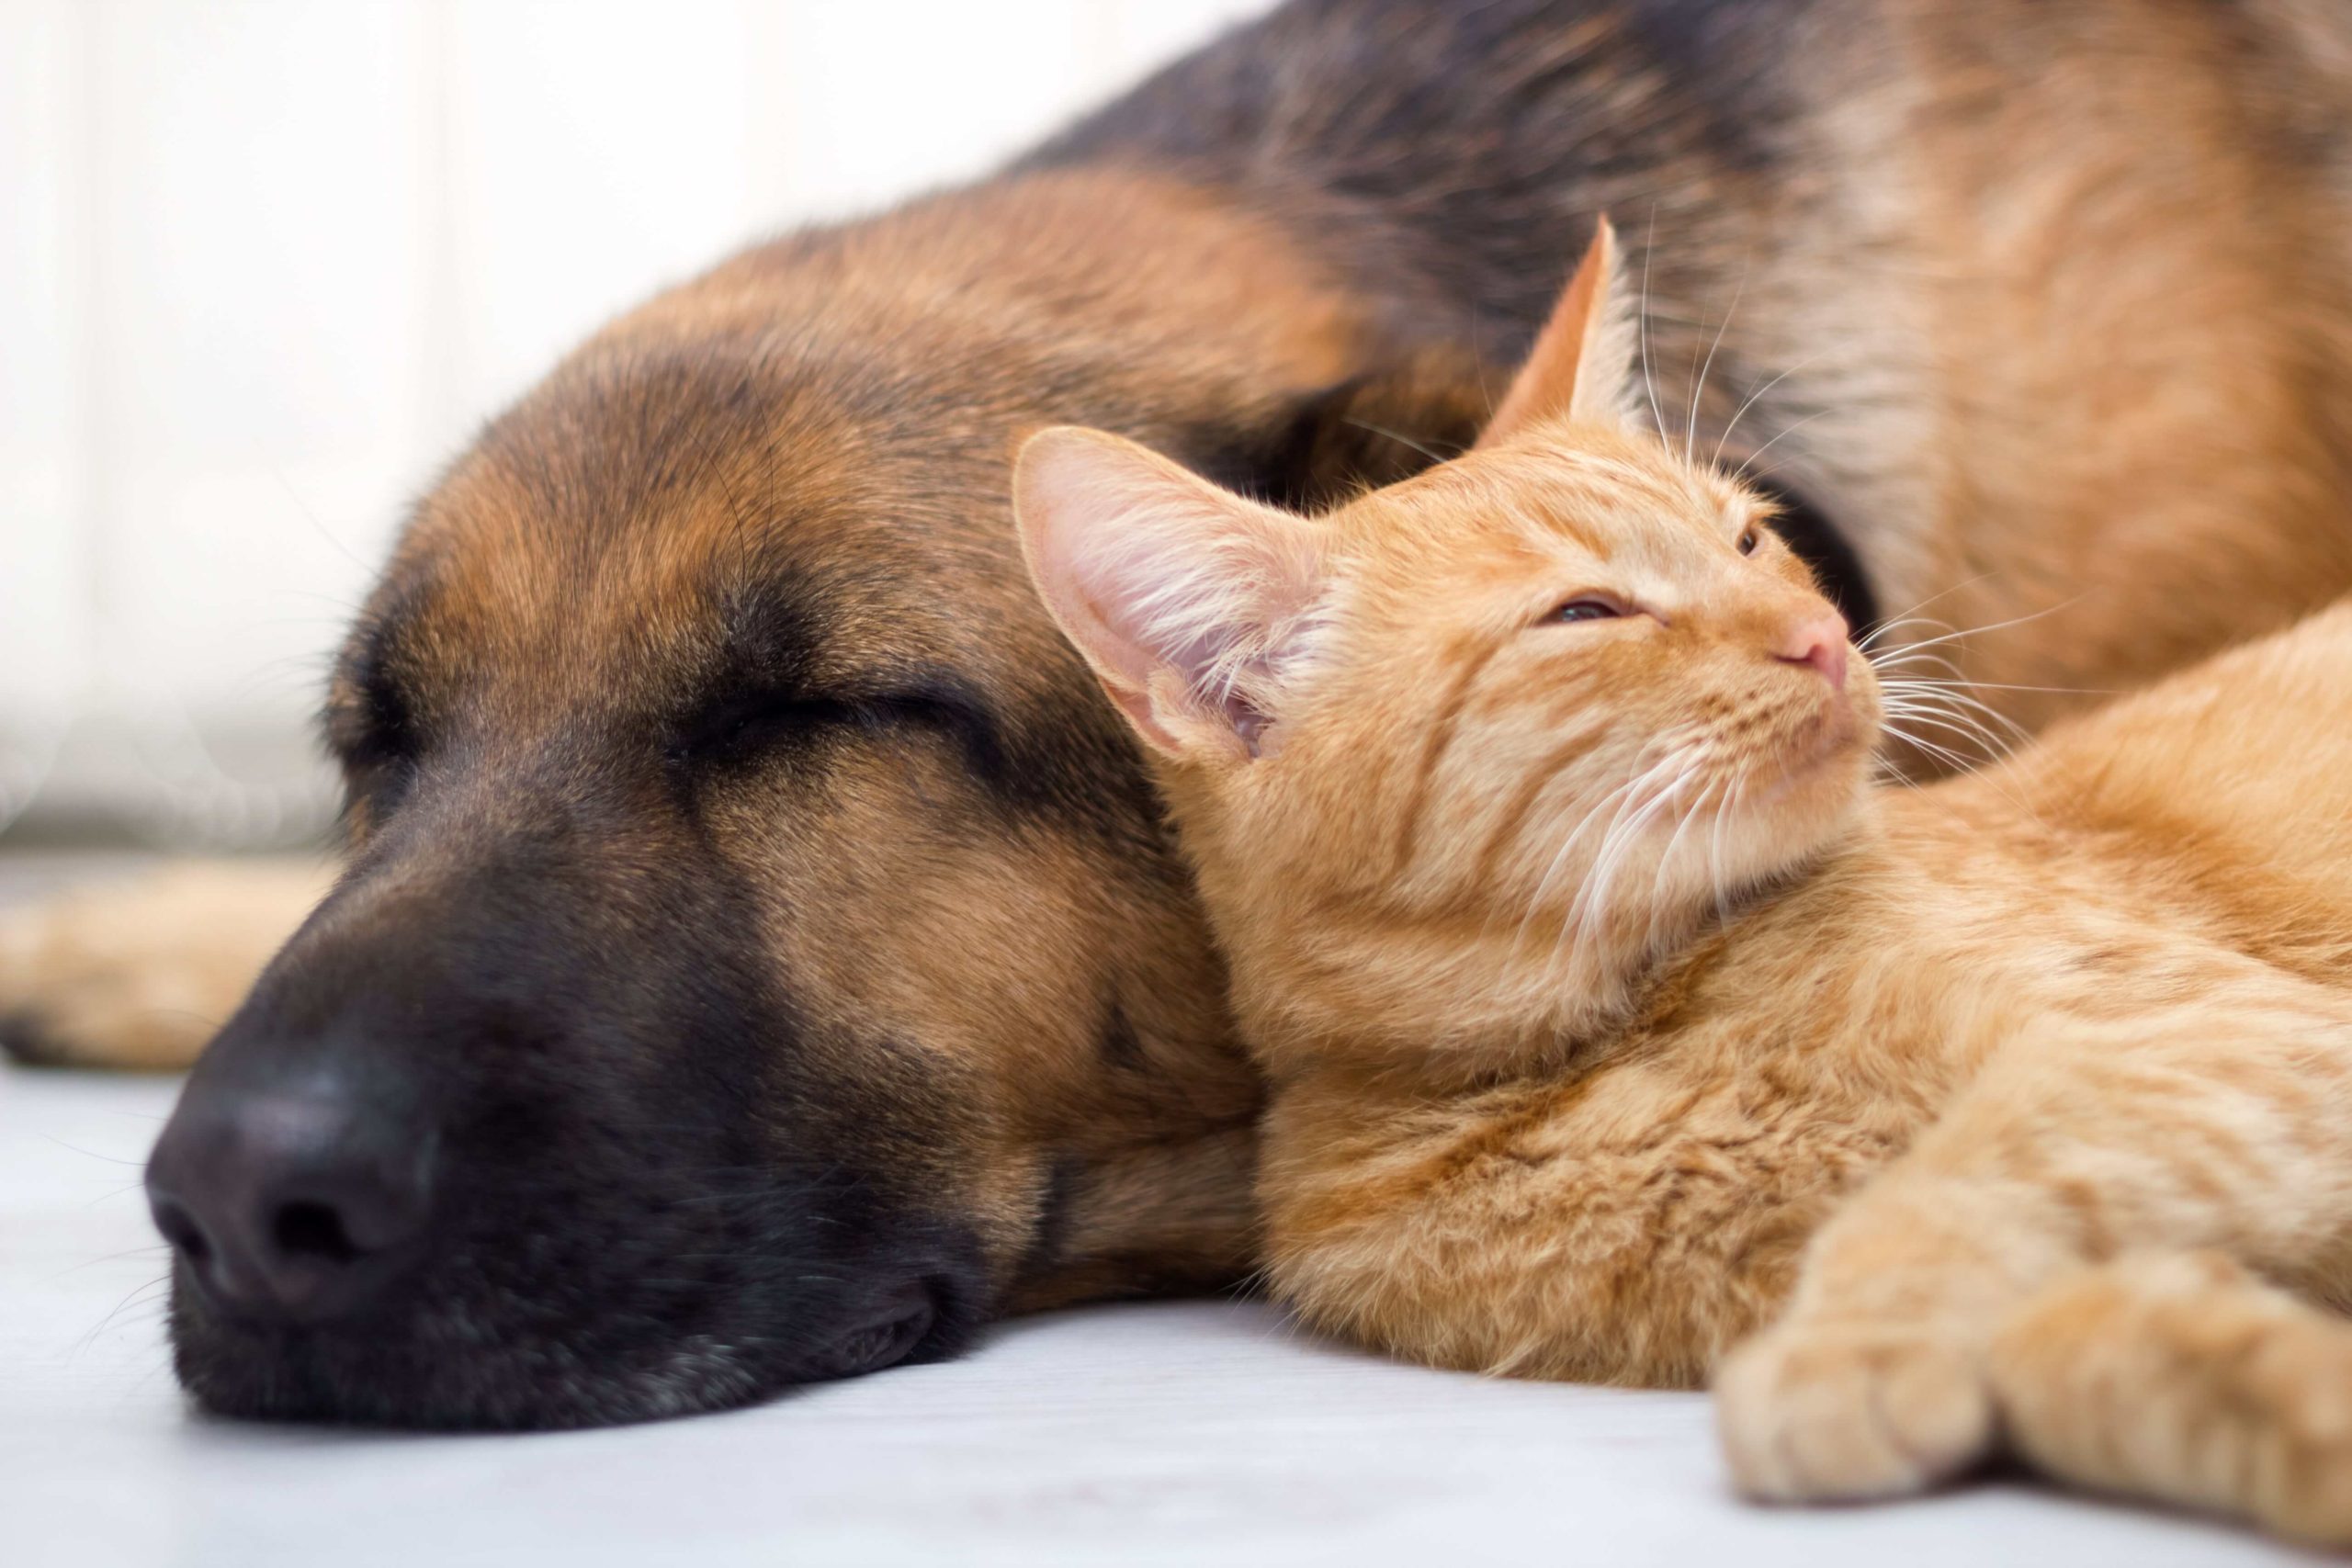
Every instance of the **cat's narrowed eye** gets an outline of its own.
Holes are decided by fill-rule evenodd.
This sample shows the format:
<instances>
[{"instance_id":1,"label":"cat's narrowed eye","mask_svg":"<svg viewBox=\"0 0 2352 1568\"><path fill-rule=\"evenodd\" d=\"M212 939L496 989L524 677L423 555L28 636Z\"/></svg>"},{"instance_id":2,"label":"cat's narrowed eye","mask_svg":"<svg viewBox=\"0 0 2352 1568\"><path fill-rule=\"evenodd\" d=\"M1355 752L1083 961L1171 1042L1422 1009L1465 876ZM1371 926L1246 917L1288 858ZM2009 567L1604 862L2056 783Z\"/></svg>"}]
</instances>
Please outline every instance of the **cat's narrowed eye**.
<instances>
[{"instance_id":1,"label":"cat's narrowed eye","mask_svg":"<svg viewBox=\"0 0 2352 1568\"><path fill-rule=\"evenodd\" d=\"M1617 606L1604 600L1589 597L1570 600L1554 611L1548 619L1560 623L1577 623L1619 617L1623 613Z\"/></svg>"},{"instance_id":2,"label":"cat's narrowed eye","mask_svg":"<svg viewBox=\"0 0 2352 1568\"><path fill-rule=\"evenodd\" d=\"M1750 555L1755 551L1760 542L1760 534L1758 529L1752 525L1743 530L1737 540L1737 547L1742 556Z\"/></svg>"}]
</instances>

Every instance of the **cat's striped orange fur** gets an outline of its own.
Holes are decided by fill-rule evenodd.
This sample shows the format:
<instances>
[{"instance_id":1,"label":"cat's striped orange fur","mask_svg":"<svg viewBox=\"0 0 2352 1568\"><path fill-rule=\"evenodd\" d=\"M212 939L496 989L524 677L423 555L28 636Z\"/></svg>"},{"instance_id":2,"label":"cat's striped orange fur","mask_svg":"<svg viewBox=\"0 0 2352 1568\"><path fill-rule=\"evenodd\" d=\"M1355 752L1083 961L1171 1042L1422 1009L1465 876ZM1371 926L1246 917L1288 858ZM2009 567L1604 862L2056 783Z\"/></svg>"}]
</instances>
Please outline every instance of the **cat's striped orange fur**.
<instances>
[{"instance_id":1,"label":"cat's striped orange fur","mask_svg":"<svg viewBox=\"0 0 2352 1568\"><path fill-rule=\"evenodd\" d=\"M1960 722L1945 689L1872 671L1746 491L1639 427L1606 230L1477 452L1312 522L1228 495L1116 437L1057 430L1032 441L1017 474L1023 540L1046 600L1150 744L1232 968L1242 1021L1274 1087L1261 1179L1273 1286L1314 1324L1431 1363L1549 1377L1718 1388L1723 1434L1738 1483L1765 1498L1860 1497L1923 1486L2007 1443L2059 1476L2242 1513L2288 1534L2352 1541L2352 1329L2332 1314L2352 1292L2352 616L2341 608L2056 728L2003 766L1915 790L1871 780L1884 720Z\"/></svg>"}]
</instances>

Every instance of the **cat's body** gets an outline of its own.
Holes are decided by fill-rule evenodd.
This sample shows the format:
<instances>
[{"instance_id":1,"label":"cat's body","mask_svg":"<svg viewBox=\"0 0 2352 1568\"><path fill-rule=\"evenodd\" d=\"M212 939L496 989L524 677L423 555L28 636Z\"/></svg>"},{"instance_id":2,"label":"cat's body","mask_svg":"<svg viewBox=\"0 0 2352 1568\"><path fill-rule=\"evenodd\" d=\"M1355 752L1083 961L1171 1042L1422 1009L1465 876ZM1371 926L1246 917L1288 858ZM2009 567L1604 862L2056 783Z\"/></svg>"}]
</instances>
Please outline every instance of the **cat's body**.
<instances>
[{"instance_id":1,"label":"cat's body","mask_svg":"<svg viewBox=\"0 0 2352 1568\"><path fill-rule=\"evenodd\" d=\"M2352 607L2343 607L2053 731L2007 766L1917 788L1881 785L1817 865L1658 962L1637 987L1626 1020L1562 1045L1562 1059L1435 1093L1428 1077L1351 1066L1343 1043L1292 1055L1270 1110L1262 1177L1276 1288L1315 1321L1438 1364L1606 1382L1696 1386L1724 1351L1782 1305L1804 1247L1827 1217L1870 1201L1865 1182L1967 1105L1973 1122L2049 1114L2019 1179L2051 1183L2049 1217L2095 1254L2145 1245L2218 1246L2320 1296L2352 1287L2352 883L2337 874L2352 861ZM2173 1162L2184 1205L2102 1190L2095 1172L2065 1173L2094 1152Z\"/></svg>"},{"instance_id":2,"label":"cat's body","mask_svg":"<svg viewBox=\"0 0 2352 1568\"><path fill-rule=\"evenodd\" d=\"M2352 1540L2352 1329L2323 1308L2352 1298L2352 606L2339 607L2052 731L2002 767L1917 789L1871 782L1880 736L1967 725L1969 698L1904 653L1871 670L1747 491L1642 430L1627 384L1634 354L1606 229L1474 454L1310 521L1227 495L1115 437L1050 432L1024 451L1017 480L1024 545L1047 604L1149 744L1233 972L1238 1014L1272 1086L1260 1180L1274 1289L1315 1325L1438 1365L1622 1383L1717 1386L1734 1474L1754 1495L1787 1498L1879 1495L1952 1474L2004 1440L2059 1475L2243 1512L2291 1533Z\"/></svg>"}]
</instances>

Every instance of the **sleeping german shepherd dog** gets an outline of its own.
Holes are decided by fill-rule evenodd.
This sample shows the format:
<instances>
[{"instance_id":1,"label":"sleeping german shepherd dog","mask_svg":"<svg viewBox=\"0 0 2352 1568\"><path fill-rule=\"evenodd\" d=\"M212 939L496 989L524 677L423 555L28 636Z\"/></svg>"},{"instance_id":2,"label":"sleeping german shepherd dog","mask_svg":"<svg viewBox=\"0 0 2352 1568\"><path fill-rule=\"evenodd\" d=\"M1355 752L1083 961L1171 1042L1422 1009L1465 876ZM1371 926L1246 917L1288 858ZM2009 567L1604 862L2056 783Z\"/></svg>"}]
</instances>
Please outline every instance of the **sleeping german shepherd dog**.
<instances>
[{"instance_id":1,"label":"sleeping german shepherd dog","mask_svg":"<svg viewBox=\"0 0 2352 1568\"><path fill-rule=\"evenodd\" d=\"M153 1207L177 1256L171 1327L182 1380L220 1412L445 1427L616 1422L741 1404L798 1382L954 1353L991 1316L1087 1298L1220 1285L1251 1268L1254 1081L1229 1036L1216 958L1130 743L1025 588L1009 517L1008 458L1024 432L1051 422L1121 429L1227 482L1308 509L1468 442L1602 208L1618 217L1645 289L1646 367L1661 418L1781 491L1794 541L1858 621L1986 629L1941 645L1988 702L2026 726L2325 603L2352 575L2352 12L2331 0L1301 0L1205 49L978 186L755 248L608 326L490 427L418 507L333 675L325 728L350 786L346 864L207 1050L153 1157ZM10 931L5 997L20 1054L91 1062L182 1055L196 1043L138 1012L169 985L180 1009L251 977L250 934L300 892L247 874L36 912Z\"/></svg>"}]
</instances>

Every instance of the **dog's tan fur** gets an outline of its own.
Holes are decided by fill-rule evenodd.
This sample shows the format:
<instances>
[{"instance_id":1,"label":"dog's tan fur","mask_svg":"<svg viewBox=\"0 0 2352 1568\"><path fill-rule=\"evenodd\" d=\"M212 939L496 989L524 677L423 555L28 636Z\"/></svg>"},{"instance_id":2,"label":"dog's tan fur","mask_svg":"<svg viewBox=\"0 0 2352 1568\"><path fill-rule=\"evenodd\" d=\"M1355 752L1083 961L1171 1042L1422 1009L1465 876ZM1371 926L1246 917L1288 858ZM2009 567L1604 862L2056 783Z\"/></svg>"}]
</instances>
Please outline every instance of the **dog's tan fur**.
<instances>
[{"instance_id":1,"label":"dog's tan fur","mask_svg":"<svg viewBox=\"0 0 2352 1568\"><path fill-rule=\"evenodd\" d=\"M1991 1450L1997 1427L2061 1475L2247 1514L2288 1533L2352 1542L2352 1328L2306 1304L2352 1302L2351 804L2343 737L2352 733L2352 608L2338 608L2058 729L2006 765L1917 790L1868 784L1882 687L1794 559L1759 536L1760 503L1632 428L1630 354L1604 303L1614 255L1606 230L1476 454L1310 522L1223 493L1115 436L1050 431L1024 450L1017 478L1024 542L1046 600L1160 761L1163 779L1233 970L1239 1018L1273 1086L1261 1176L1271 1280L1314 1323L1441 1366L1613 1382L1717 1385L1734 1473L1753 1494L1792 1499L1882 1495L1945 1478ZM1904 721L1965 713L1897 674L1885 688Z\"/></svg>"},{"instance_id":2,"label":"dog's tan fur","mask_svg":"<svg viewBox=\"0 0 2352 1568\"><path fill-rule=\"evenodd\" d=\"M39 1007L40 1055L57 1065L93 1066L126 1070L182 1070L245 994L264 963L326 890L331 876L311 863L257 861L187 862L128 881L102 882L24 910L0 911L0 995Z\"/></svg>"},{"instance_id":3,"label":"dog's tan fur","mask_svg":"<svg viewBox=\"0 0 2352 1568\"><path fill-rule=\"evenodd\" d=\"M1820 0L1775 8L1722 60L1672 53L1638 5L1566 16L1532 7L1294 6L993 180L871 221L752 250L601 333L502 422L424 505L371 615L399 619L410 591L432 590L400 640L397 676L425 716L482 741L465 811L502 821L562 798L550 748L615 734L699 676L711 583L751 584L774 559L825 591L825 671L942 667L1069 763L1057 796L1116 801L1109 833L991 815L944 755L899 738L832 759L816 813L783 763L729 784L721 852L768 912L764 941L807 1015L888 1033L948 1080L937 1122L898 1127L890 1062L842 1049L832 1091L876 1116L878 1156L974 1214L1008 1307L1227 1278L1256 1254L1248 1128L1256 1094L1219 1002L1224 979L1182 877L1126 795L1134 764L1021 579L1003 508L1016 439L1055 422L1112 427L1189 461L1285 455L1276 491L1310 504L1420 462L1384 430L1442 451L1462 443L1491 394L1481 366L1525 341L1593 210L1618 210L1647 294L1647 367L1669 427L1801 491L1846 536L1885 610L1993 630L1956 645L1964 673L2003 686L1985 698L2030 724L2310 610L2352 586L2348 269L2352 26L2329 6ZM264 953L206 902L135 888L12 919L0 1003L29 1054L94 1064L185 1060ZM256 929L290 927L305 886L221 882ZM155 976L202 974L185 1013L151 1008ZM1305 435L1292 411L1337 386L1340 417ZM365 760L353 755L363 859L372 828ZM1850 1135L1866 1145L1894 1108L1861 1107ZM1501 43L1456 37L1508 15ZM1099 1048L1113 1015L1133 1049Z\"/></svg>"}]
</instances>

